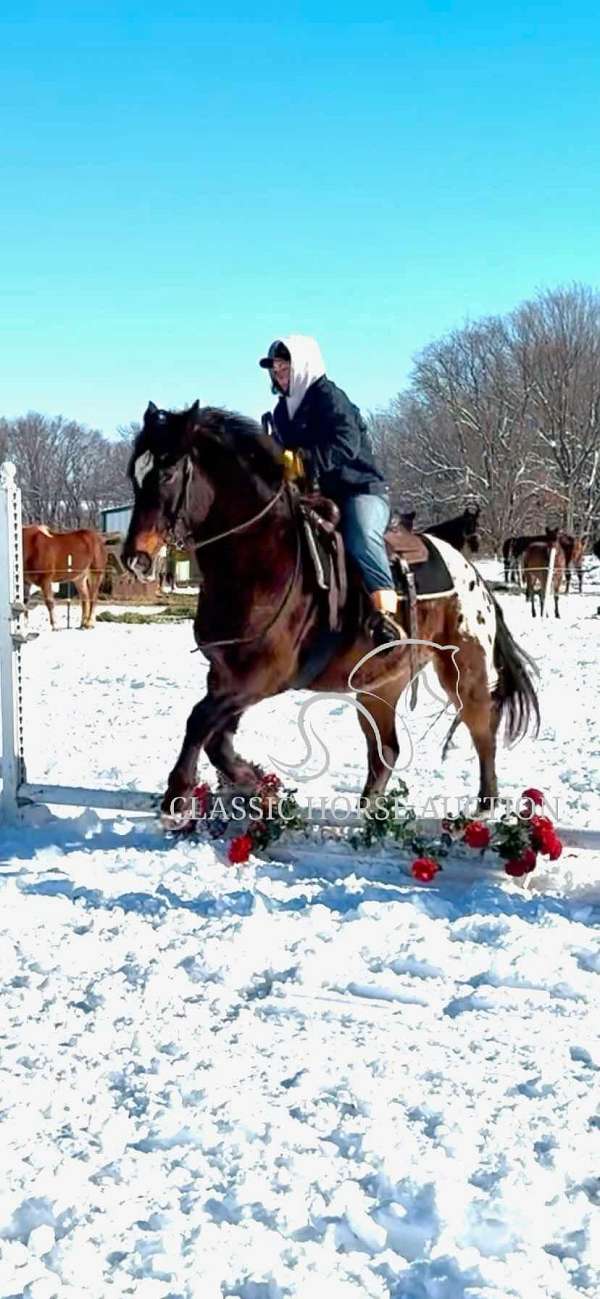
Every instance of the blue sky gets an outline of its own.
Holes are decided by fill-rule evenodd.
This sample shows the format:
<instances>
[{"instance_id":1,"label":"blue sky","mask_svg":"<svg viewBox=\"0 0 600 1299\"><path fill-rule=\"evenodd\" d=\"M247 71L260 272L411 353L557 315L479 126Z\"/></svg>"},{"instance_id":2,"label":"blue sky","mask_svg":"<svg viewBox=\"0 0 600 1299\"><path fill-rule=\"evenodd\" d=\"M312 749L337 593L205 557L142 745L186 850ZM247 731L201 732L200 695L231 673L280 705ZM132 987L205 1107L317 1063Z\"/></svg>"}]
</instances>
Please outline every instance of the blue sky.
<instances>
[{"instance_id":1,"label":"blue sky","mask_svg":"<svg viewBox=\"0 0 600 1299\"><path fill-rule=\"evenodd\" d=\"M117 425L139 417L149 398L168 407L199 399L259 414L272 400L256 360L274 336L293 331L313 333L321 343L329 374L365 409L385 404L405 382L413 355L427 342L469 317L506 311L538 288L576 280L600 284L600 181L599 150L600 16L592 3L399 3L376 7L365 22L365 4L228 4L224 21L217 6L187 3L34 3L5 0L0 21L0 258L0 412L10 416L30 408L76 417L111 434Z\"/></svg>"}]
</instances>

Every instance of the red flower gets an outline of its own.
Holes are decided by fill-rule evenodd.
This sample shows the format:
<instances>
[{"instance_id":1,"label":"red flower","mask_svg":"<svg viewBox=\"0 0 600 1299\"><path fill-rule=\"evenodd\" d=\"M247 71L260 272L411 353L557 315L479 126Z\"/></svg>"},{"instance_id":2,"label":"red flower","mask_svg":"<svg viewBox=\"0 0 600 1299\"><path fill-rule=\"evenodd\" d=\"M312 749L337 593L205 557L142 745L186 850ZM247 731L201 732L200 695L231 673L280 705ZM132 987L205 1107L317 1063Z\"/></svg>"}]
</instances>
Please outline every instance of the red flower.
<instances>
[{"instance_id":1,"label":"red flower","mask_svg":"<svg viewBox=\"0 0 600 1299\"><path fill-rule=\"evenodd\" d=\"M543 806L544 800L544 796L542 792L534 787L531 787L524 790L521 796L521 800L528 799L534 805L539 806Z\"/></svg>"},{"instance_id":2,"label":"red flower","mask_svg":"<svg viewBox=\"0 0 600 1299\"><path fill-rule=\"evenodd\" d=\"M525 868L526 872L530 872L534 870L537 862L537 853L531 848L525 848L518 860Z\"/></svg>"},{"instance_id":3,"label":"red flower","mask_svg":"<svg viewBox=\"0 0 600 1299\"><path fill-rule=\"evenodd\" d=\"M508 860L505 864L505 872L511 876L516 877L520 877L527 873L530 868L524 861L523 858Z\"/></svg>"},{"instance_id":4,"label":"red flower","mask_svg":"<svg viewBox=\"0 0 600 1299\"><path fill-rule=\"evenodd\" d=\"M546 847L545 851L551 861L558 860L562 854L563 846L562 842L556 834L546 842Z\"/></svg>"},{"instance_id":5,"label":"red flower","mask_svg":"<svg viewBox=\"0 0 600 1299\"><path fill-rule=\"evenodd\" d=\"M252 837L247 834L237 835L230 843L228 850L228 859L231 864L241 864L247 861L253 846Z\"/></svg>"},{"instance_id":6,"label":"red flower","mask_svg":"<svg viewBox=\"0 0 600 1299\"><path fill-rule=\"evenodd\" d=\"M210 786L205 781L195 787L193 791L193 799L195 802L195 811L201 816L206 813L211 792Z\"/></svg>"},{"instance_id":7,"label":"red flower","mask_svg":"<svg viewBox=\"0 0 600 1299\"><path fill-rule=\"evenodd\" d=\"M529 822L531 843L532 847L537 850L546 853L556 837L554 825L550 818L538 815L534 815Z\"/></svg>"},{"instance_id":8,"label":"red flower","mask_svg":"<svg viewBox=\"0 0 600 1299\"><path fill-rule=\"evenodd\" d=\"M470 847L476 849L484 849L489 846L491 839L491 833L488 827L482 821L474 820L467 823L463 834L464 842Z\"/></svg>"},{"instance_id":9,"label":"red flower","mask_svg":"<svg viewBox=\"0 0 600 1299\"><path fill-rule=\"evenodd\" d=\"M282 780L274 773L268 773L261 777L258 787L260 793L270 793L274 794L279 792L282 787Z\"/></svg>"},{"instance_id":10,"label":"red flower","mask_svg":"<svg viewBox=\"0 0 600 1299\"><path fill-rule=\"evenodd\" d=\"M433 858L423 857L414 860L411 867L411 873L413 877L421 882L431 882L441 867Z\"/></svg>"}]
</instances>

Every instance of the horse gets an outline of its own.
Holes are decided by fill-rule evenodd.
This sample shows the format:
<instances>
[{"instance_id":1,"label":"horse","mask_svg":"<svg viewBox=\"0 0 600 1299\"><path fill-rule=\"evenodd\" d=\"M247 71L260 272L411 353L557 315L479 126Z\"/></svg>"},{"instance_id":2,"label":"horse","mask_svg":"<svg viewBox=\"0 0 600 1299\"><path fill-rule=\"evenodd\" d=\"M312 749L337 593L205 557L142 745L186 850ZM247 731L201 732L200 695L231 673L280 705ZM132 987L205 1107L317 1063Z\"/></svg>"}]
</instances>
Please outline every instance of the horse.
<instances>
[{"instance_id":1,"label":"horse","mask_svg":"<svg viewBox=\"0 0 600 1299\"><path fill-rule=\"evenodd\" d=\"M572 573L574 571L578 579L579 594L581 595L583 591L583 560L586 548L586 541L582 538L573 538L573 543L570 560L567 559L566 568L566 593L568 594L570 590ZM566 558L567 558L567 552L564 540L561 542ZM563 534L563 537L568 537L568 534Z\"/></svg>"},{"instance_id":2,"label":"horse","mask_svg":"<svg viewBox=\"0 0 600 1299\"><path fill-rule=\"evenodd\" d=\"M464 553L465 546L468 545L470 552L474 554L479 551L478 523L481 510L479 506L467 506L462 514L437 524L427 526L422 530L428 535L446 541L461 553Z\"/></svg>"},{"instance_id":3,"label":"horse","mask_svg":"<svg viewBox=\"0 0 600 1299\"><path fill-rule=\"evenodd\" d=\"M527 602L531 602L532 617L536 617L535 598L538 594L540 606L540 617L544 614L545 599L552 554L554 553L554 568L551 580L551 584L554 595L555 617L559 619L559 591L567 570L566 557L559 539L560 534L558 529L547 529L544 540L532 542L525 551L522 563L525 585L525 594Z\"/></svg>"},{"instance_id":4,"label":"horse","mask_svg":"<svg viewBox=\"0 0 600 1299\"><path fill-rule=\"evenodd\" d=\"M100 532L84 529L71 532L53 533L41 523L23 526L24 603L28 606L31 585L41 587L49 617L51 628L55 631L53 583L72 581L79 594L82 614L81 629L92 629L95 625L95 605L108 557L106 546Z\"/></svg>"},{"instance_id":5,"label":"horse","mask_svg":"<svg viewBox=\"0 0 600 1299\"><path fill-rule=\"evenodd\" d=\"M519 576L519 564L528 547L535 543L543 543L547 541L553 530L547 526L544 533L513 536L506 539L503 544L504 580L506 584L517 583ZM567 590L570 583L570 570L576 543L574 536L562 530L558 530L558 539L562 548L565 558L568 575L567 582ZM580 582L580 592L582 583L581 563L577 570Z\"/></svg>"},{"instance_id":6,"label":"horse","mask_svg":"<svg viewBox=\"0 0 600 1299\"><path fill-rule=\"evenodd\" d=\"M592 545L592 552L596 558L600 559L600 536Z\"/></svg>"},{"instance_id":7,"label":"horse","mask_svg":"<svg viewBox=\"0 0 600 1299\"><path fill-rule=\"evenodd\" d=\"M209 661L207 692L188 717L182 748L169 775L161 809L167 825L177 810L183 817L192 805L201 748L225 783L251 790L257 787L257 769L236 753L232 742L241 717L250 705L295 687L321 692L358 692L357 713L367 742L368 772L363 796L370 799L384 792L399 753L395 724L395 704L414 675L431 661L445 692L469 730L479 761L479 805L483 811L497 795L496 738L500 721L506 718L508 739L516 741L540 715L531 673L534 662L517 646L486 583L467 560L438 538L431 541L452 576L452 592L417 601L418 641L410 647L402 640L383 651L374 647L366 626L367 603L357 573L351 570L341 626L324 660L316 661L325 625L320 592L303 545L302 502L298 488L285 480L280 449L253 421L219 408L196 404L188 410L173 413L149 404L133 448L128 471L135 499L122 558L135 577L151 581L156 553L166 539L195 549L203 577L194 625L195 643Z\"/></svg>"}]
</instances>

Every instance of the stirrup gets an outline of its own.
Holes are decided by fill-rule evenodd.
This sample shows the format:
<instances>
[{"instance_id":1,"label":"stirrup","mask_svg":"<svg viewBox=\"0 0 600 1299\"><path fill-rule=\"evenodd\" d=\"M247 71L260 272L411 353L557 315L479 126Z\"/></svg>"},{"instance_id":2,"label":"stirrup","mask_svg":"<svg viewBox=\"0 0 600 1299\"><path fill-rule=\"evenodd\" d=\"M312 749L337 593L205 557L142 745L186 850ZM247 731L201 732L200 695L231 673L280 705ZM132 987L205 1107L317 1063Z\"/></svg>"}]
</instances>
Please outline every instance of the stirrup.
<instances>
[{"instance_id":1,"label":"stirrup","mask_svg":"<svg viewBox=\"0 0 600 1299\"><path fill-rule=\"evenodd\" d=\"M406 640L406 634L404 630L392 615L384 612L376 611L370 615L368 622L369 633L376 647L387 646L391 648L397 647L399 642Z\"/></svg>"}]
</instances>

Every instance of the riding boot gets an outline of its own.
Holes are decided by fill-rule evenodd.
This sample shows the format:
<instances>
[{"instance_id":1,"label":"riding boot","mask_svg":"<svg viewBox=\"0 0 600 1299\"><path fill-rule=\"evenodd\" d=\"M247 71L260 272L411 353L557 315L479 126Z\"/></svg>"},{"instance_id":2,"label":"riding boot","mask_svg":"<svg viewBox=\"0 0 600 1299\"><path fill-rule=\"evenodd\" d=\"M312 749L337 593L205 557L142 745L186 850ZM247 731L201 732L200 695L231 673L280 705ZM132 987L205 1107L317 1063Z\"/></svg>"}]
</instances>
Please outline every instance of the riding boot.
<instances>
[{"instance_id":1,"label":"riding boot","mask_svg":"<svg viewBox=\"0 0 600 1299\"><path fill-rule=\"evenodd\" d=\"M371 593L370 598L374 609L368 620L368 626L370 634L376 647L387 646L391 648L397 645L399 641L406 639L406 633L396 618L398 600L396 591L392 589L382 589Z\"/></svg>"}]
</instances>

